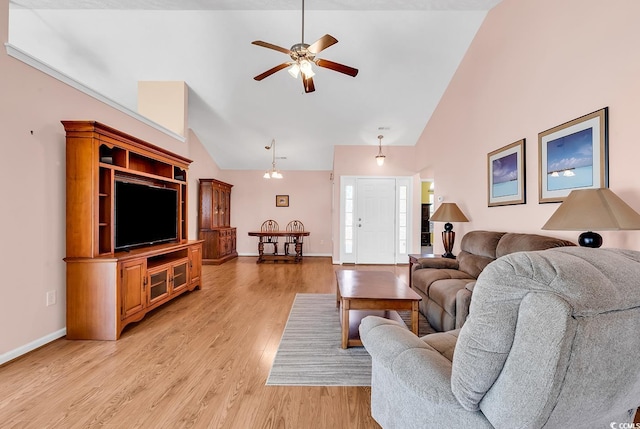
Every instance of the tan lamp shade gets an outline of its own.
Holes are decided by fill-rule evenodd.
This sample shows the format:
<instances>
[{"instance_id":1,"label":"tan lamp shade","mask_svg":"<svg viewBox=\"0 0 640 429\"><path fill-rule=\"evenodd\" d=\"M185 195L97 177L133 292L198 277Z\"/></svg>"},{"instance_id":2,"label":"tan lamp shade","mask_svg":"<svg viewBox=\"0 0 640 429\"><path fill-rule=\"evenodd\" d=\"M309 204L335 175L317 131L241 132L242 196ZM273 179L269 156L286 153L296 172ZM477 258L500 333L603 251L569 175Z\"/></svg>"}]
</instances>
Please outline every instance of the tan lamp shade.
<instances>
[{"instance_id":1,"label":"tan lamp shade","mask_svg":"<svg viewBox=\"0 0 640 429\"><path fill-rule=\"evenodd\" d=\"M591 189L573 190L544 225L542 230L594 231L617 230L640 230L640 215L607 187L598 189Z\"/></svg>"},{"instance_id":2,"label":"tan lamp shade","mask_svg":"<svg viewBox=\"0 0 640 429\"><path fill-rule=\"evenodd\" d=\"M467 218L455 203L442 203L430 218L431 221L448 222L466 222L470 221Z\"/></svg>"}]
</instances>

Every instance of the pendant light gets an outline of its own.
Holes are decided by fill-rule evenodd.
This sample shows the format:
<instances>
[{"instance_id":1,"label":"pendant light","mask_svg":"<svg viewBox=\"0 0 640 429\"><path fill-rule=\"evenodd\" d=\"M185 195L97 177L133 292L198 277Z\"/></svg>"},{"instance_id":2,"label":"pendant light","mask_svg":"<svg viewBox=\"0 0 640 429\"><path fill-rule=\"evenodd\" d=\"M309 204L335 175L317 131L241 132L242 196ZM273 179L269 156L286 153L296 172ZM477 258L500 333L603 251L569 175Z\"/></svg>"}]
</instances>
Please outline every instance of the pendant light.
<instances>
[{"instance_id":1,"label":"pendant light","mask_svg":"<svg viewBox=\"0 0 640 429\"><path fill-rule=\"evenodd\" d=\"M385 159L385 155L383 155L382 150L381 142L383 137L383 135L379 135L378 137L379 141L379 150L378 154L375 158L378 166L383 166Z\"/></svg>"},{"instance_id":2,"label":"pendant light","mask_svg":"<svg viewBox=\"0 0 640 429\"><path fill-rule=\"evenodd\" d=\"M283 175L278 171L276 167L276 163L275 158L276 160L275 149L275 139L272 139L271 145L265 146L265 150L269 150L273 149L272 156L272 168L271 170L267 170L263 176L263 178L268 179L273 178L278 179L282 179Z\"/></svg>"}]
</instances>

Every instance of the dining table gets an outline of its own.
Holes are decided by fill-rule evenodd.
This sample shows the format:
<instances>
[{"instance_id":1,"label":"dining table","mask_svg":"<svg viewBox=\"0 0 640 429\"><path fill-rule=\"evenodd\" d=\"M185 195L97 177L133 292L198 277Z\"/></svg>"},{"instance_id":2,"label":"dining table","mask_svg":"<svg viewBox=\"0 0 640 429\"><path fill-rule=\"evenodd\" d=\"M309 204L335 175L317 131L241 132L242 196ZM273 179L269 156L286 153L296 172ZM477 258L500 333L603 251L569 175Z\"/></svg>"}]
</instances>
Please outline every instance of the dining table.
<instances>
[{"instance_id":1,"label":"dining table","mask_svg":"<svg viewBox=\"0 0 640 429\"><path fill-rule=\"evenodd\" d=\"M248 232L248 236L258 237L258 256L257 263L262 263L267 261L271 261L296 262L294 263L302 262L303 255L302 248L302 237L311 235L309 231L294 231L278 230L276 231L252 231ZM292 237L294 241L295 254L264 254L264 244L267 243L264 239L268 237Z\"/></svg>"}]
</instances>

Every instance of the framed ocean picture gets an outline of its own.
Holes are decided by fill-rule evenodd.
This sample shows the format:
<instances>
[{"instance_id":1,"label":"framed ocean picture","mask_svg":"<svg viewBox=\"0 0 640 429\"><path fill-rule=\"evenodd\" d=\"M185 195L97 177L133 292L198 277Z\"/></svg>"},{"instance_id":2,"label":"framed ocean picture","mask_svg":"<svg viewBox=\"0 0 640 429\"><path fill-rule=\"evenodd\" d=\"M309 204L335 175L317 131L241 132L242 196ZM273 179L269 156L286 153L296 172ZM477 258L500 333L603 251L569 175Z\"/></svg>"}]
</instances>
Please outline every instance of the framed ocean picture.
<instances>
[{"instance_id":1,"label":"framed ocean picture","mask_svg":"<svg viewBox=\"0 0 640 429\"><path fill-rule=\"evenodd\" d=\"M608 188L608 107L599 110L550 129L539 134L539 203L556 202L561 202L573 189Z\"/></svg>"},{"instance_id":2,"label":"framed ocean picture","mask_svg":"<svg viewBox=\"0 0 640 429\"><path fill-rule=\"evenodd\" d=\"M525 139L523 139L496 150L488 154L488 207L505 205L522 204L526 203L525 186Z\"/></svg>"}]
</instances>

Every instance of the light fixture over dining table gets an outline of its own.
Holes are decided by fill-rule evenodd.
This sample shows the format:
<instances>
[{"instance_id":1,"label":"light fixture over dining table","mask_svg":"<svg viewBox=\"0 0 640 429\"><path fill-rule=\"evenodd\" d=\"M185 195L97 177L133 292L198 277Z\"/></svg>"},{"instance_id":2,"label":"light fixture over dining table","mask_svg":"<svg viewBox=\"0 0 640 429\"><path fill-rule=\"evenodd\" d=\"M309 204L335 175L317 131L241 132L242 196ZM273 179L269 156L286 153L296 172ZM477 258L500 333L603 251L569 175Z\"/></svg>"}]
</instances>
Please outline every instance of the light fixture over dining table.
<instances>
[{"instance_id":1,"label":"light fixture over dining table","mask_svg":"<svg viewBox=\"0 0 640 429\"><path fill-rule=\"evenodd\" d=\"M267 150L272 150L272 170L267 170L263 176L263 178L268 179L273 178L278 179L282 179L283 175L277 170L276 165L276 157L275 153L276 149L275 146L276 144L275 139L272 139L271 144L264 147Z\"/></svg>"},{"instance_id":2,"label":"light fixture over dining table","mask_svg":"<svg viewBox=\"0 0 640 429\"><path fill-rule=\"evenodd\" d=\"M381 142L384 137L383 135L378 135L379 143L379 150L378 154L375 158L378 166L383 166L385 160L385 156L382 152L382 149Z\"/></svg>"}]
</instances>

